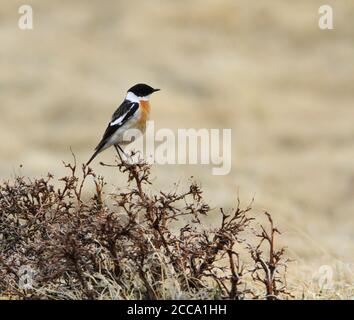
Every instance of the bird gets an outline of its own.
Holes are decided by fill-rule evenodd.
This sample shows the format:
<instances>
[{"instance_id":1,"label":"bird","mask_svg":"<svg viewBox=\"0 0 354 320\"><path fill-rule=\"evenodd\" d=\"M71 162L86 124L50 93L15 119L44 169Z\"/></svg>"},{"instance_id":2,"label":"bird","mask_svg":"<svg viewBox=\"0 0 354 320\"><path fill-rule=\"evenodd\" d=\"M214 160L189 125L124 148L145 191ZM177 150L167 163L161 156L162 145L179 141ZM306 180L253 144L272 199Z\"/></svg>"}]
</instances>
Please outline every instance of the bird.
<instances>
[{"instance_id":1,"label":"bird","mask_svg":"<svg viewBox=\"0 0 354 320\"><path fill-rule=\"evenodd\" d=\"M138 83L129 89L123 101L113 114L111 120L108 125L99 144L97 145L93 154L86 164L87 167L97 155L108 148L114 146L121 160L120 150L124 155L125 153L121 146L128 144L133 141L125 141L123 138L126 131L130 129L139 129L144 135L146 127L146 122L149 118L151 108L149 101L151 94L160 90L143 83Z\"/></svg>"}]
</instances>

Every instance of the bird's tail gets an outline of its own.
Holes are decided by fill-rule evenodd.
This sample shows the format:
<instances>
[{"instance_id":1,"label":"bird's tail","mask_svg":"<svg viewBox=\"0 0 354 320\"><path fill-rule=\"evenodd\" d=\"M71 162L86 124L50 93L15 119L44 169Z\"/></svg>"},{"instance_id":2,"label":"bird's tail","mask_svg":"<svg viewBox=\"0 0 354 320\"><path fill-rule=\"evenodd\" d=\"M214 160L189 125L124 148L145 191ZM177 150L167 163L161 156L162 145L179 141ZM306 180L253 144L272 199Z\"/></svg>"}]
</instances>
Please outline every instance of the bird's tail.
<instances>
[{"instance_id":1,"label":"bird's tail","mask_svg":"<svg viewBox=\"0 0 354 320\"><path fill-rule=\"evenodd\" d=\"M98 154L98 152L99 154L101 150L99 149L97 149L86 164L87 167Z\"/></svg>"}]
</instances>

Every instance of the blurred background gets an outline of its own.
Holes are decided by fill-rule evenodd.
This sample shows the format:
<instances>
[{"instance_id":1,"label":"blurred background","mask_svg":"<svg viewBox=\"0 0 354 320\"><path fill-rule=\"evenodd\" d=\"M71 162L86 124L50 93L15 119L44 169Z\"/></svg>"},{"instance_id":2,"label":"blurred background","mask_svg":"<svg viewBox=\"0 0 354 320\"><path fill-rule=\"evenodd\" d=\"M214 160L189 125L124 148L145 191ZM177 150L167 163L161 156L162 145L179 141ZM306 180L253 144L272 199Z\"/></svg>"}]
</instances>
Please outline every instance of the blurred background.
<instances>
[{"instance_id":1,"label":"blurred background","mask_svg":"<svg viewBox=\"0 0 354 320\"><path fill-rule=\"evenodd\" d=\"M349 270L346 266L354 263L354 26L354 3L350 0L327 0L334 10L334 30L320 30L318 26L320 0L279 0L257 1L242 0L116 1L32 1L2 0L0 7L0 177L6 180L16 175L45 176L49 171L57 177L66 173L61 160L71 161L70 146L80 162L86 162L102 135L108 120L129 87L138 82L144 82L163 90L152 97L152 115L156 128L232 128L232 172L226 176L211 176L211 166L171 165L153 167L155 189L172 189L174 182L180 181L182 189L192 174L200 182L213 207L233 207L238 194L244 206L255 198L254 207L260 216L263 208L271 212L284 235L282 241L288 248L289 255L296 260L297 272L310 279L319 266L324 264ZM99 165L98 161L113 162L114 149L108 149L91 166L99 173L105 176L109 182L108 191L125 181L125 177ZM25 31L18 29L19 8L24 3L33 7L34 29Z\"/></svg>"}]
</instances>

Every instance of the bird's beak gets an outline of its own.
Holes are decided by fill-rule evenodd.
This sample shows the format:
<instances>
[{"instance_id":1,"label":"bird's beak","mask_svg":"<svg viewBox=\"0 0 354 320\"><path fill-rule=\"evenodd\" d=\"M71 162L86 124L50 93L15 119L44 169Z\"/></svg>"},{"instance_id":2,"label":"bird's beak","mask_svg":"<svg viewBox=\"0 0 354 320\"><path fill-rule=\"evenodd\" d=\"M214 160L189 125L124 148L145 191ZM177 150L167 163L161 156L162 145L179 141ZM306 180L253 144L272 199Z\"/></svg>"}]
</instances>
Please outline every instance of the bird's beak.
<instances>
[{"instance_id":1,"label":"bird's beak","mask_svg":"<svg viewBox=\"0 0 354 320\"><path fill-rule=\"evenodd\" d=\"M154 89L154 92L160 91L160 89Z\"/></svg>"}]
</instances>

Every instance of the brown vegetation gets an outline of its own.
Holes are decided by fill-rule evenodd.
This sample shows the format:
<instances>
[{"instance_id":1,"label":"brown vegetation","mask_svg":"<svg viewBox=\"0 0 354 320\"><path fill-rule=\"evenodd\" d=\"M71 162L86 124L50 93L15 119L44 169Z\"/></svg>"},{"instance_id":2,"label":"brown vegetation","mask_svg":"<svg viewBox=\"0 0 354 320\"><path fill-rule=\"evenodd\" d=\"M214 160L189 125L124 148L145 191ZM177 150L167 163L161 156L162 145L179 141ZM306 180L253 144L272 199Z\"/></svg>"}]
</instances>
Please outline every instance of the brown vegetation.
<instances>
[{"instance_id":1,"label":"brown vegetation","mask_svg":"<svg viewBox=\"0 0 354 320\"><path fill-rule=\"evenodd\" d=\"M257 298L276 299L289 296L285 289L285 270L287 261L283 258L284 250L275 247L275 236L278 231L273 225L272 217L266 212L271 227L258 226L252 216L250 206L242 209L239 202L237 208L228 212L220 209L218 224L208 229L202 222L204 216L212 213L211 208L205 203L200 186L193 182L185 192L172 191L151 193L150 166L143 162L132 164L120 162L113 166L128 177L128 186L107 196L104 191L105 180L94 173L92 169L83 165L80 172L75 160L73 164L64 164L71 174L59 180L64 184L61 188L55 189L52 184L54 177L50 174L45 178L31 180L24 177L17 177L14 181L3 183L0 188L0 294L9 297L52 299L133 299L197 298L210 299L234 299ZM83 190L92 179L95 190L89 199L84 199ZM256 283L261 283L263 289L259 290Z\"/></svg>"}]
</instances>

